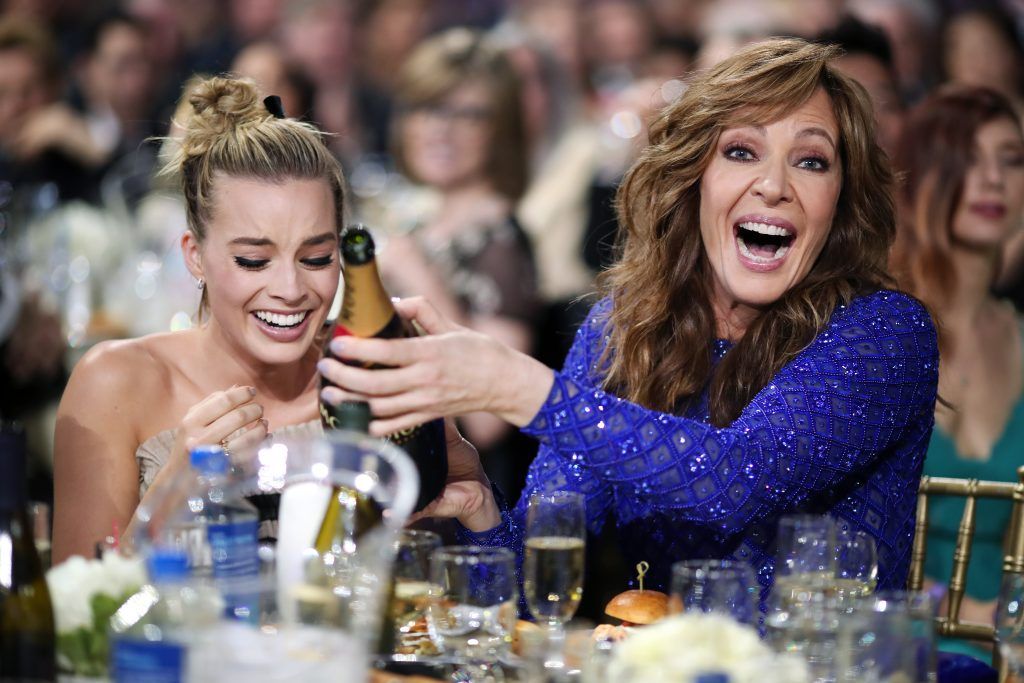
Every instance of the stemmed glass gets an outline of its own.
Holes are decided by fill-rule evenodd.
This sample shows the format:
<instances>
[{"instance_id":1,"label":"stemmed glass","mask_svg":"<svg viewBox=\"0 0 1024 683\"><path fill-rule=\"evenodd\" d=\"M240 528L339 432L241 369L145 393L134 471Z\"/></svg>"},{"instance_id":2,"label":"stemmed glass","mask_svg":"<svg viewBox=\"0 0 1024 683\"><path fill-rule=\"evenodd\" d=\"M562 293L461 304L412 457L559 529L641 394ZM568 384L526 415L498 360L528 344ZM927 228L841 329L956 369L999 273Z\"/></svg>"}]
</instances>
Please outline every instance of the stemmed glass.
<instances>
[{"instance_id":1,"label":"stemmed glass","mask_svg":"<svg viewBox=\"0 0 1024 683\"><path fill-rule=\"evenodd\" d=\"M756 624L758 612L755 598L757 585L752 568L747 563L725 560L691 560L676 562L672 568L671 597L676 608L681 607L684 612L696 611L725 614L744 624Z\"/></svg>"},{"instance_id":2,"label":"stemmed glass","mask_svg":"<svg viewBox=\"0 0 1024 683\"><path fill-rule=\"evenodd\" d=\"M536 493L531 496L527 511L525 553L523 568L524 591L529 609L538 620L547 622L549 627L548 650L544 663L545 669L561 669L565 666L562 648L564 641L564 625L574 616L582 596L586 530L585 503L583 495L575 492L556 491L549 493Z\"/></svg>"},{"instance_id":3,"label":"stemmed glass","mask_svg":"<svg viewBox=\"0 0 1024 683\"><path fill-rule=\"evenodd\" d=\"M491 675L494 663L507 659L517 617L517 584L514 553L506 548L487 548L471 546L447 546L434 551L431 560L430 598L427 613L427 624L431 638L440 649L462 663L473 682L487 680Z\"/></svg>"},{"instance_id":4,"label":"stemmed glass","mask_svg":"<svg viewBox=\"0 0 1024 683\"><path fill-rule=\"evenodd\" d=\"M876 545L874 539L865 532L852 529L838 529L836 537L836 557L835 578L831 587L837 600L842 604L851 605L853 599L867 596L874 592L877 583L878 561Z\"/></svg>"}]
</instances>

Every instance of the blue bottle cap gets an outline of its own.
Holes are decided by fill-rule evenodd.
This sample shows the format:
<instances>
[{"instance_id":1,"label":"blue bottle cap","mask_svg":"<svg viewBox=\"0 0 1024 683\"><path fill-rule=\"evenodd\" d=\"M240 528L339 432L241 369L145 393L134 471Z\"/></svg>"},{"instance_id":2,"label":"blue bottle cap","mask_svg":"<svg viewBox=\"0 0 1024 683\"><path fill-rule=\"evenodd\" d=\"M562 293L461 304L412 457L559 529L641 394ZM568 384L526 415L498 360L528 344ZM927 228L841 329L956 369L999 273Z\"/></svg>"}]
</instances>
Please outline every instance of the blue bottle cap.
<instances>
[{"instance_id":1,"label":"blue bottle cap","mask_svg":"<svg viewBox=\"0 0 1024 683\"><path fill-rule=\"evenodd\" d=\"M165 581L185 578L189 575L188 556L181 550L162 548L154 551L147 559L147 567L150 578L153 582Z\"/></svg>"},{"instance_id":2,"label":"blue bottle cap","mask_svg":"<svg viewBox=\"0 0 1024 683\"><path fill-rule=\"evenodd\" d=\"M193 468L204 474L227 474L229 466L227 455L222 447L218 445L201 445L193 448L190 452L190 462Z\"/></svg>"},{"instance_id":3,"label":"blue bottle cap","mask_svg":"<svg viewBox=\"0 0 1024 683\"><path fill-rule=\"evenodd\" d=\"M707 673L701 674L695 678L695 683L729 683L730 679L728 675L722 672L711 672Z\"/></svg>"}]
</instances>

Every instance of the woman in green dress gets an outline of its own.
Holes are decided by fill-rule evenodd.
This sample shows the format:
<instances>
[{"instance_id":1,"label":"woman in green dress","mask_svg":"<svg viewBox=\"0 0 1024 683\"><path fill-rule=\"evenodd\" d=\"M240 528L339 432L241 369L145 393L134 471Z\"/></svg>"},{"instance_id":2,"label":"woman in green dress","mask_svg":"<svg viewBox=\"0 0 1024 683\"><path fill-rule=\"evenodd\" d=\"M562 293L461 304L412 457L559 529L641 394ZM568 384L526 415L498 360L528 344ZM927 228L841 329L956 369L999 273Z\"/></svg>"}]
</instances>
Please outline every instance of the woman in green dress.
<instances>
[{"instance_id":1,"label":"woman in green dress","mask_svg":"<svg viewBox=\"0 0 1024 683\"><path fill-rule=\"evenodd\" d=\"M1024 347L1020 317L1009 302L998 299L991 291L1006 242L1020 229L1024 212L1024 142L1020 121L1008 100L988 89L959 87L936 93L913 112L898 164L907 174L902 197L903 221L893 253L893 270L902 285L929 305L940 326L939 394L946 402L937 404L936 423L923 471L926 475L1015 482L1017 467L1024 463ZM992 623L999 588L1004 536L1009 523L1010 505L1001 501L978 500L977 524L961 620ZM925 573L934 592L941 595L951 575L953 553L964 500L938 496L931 501ZM940 647L988 658L986 651L962 642L948 642Z\"/></svg>"}]
</instances>

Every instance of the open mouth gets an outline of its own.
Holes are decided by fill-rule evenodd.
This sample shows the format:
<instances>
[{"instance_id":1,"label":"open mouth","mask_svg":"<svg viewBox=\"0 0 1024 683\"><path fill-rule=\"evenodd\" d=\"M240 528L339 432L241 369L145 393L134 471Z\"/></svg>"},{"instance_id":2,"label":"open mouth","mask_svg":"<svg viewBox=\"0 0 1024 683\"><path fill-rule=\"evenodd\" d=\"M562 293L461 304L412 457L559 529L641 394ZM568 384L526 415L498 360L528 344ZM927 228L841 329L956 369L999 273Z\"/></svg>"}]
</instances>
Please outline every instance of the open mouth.
<instances>
[{"instance_id":1,"label":"open mouth","mask_svg":"<svg viewBox=\"0 0 1024 683\"><path fill-rule=\"evenodd\" d=\"M272 327L283 329L292 329L301 325L305 320L310 311L302 311L291 314L283 314L266 311L256 311L252 314L263 322Z\"/></svg>"},{"instance_id":2,"label":"open mouth","mask_svg":"<svg viewBox=\"0 0 1024 683\"><path fill-rule=\"evenodd\" d=\"M781 226L757 222L741 222L736 227L736 237L740 253L745 257L758 264L770 264L781 260L788 252L795 239L795 235L793 231Z\"/></svg>"}]
</instances>

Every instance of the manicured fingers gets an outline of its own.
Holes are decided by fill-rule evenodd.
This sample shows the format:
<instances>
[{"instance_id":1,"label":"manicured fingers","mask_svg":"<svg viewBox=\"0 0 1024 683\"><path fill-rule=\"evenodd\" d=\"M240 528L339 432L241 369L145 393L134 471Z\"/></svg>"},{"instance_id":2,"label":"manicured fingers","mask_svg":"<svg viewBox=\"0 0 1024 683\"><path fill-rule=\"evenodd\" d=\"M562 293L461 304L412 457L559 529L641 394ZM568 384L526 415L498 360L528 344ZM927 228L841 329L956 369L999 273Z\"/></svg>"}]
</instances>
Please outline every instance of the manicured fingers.
<instances>
[{"instance_id":1,"label":"manicured fingers","mask_svg":"<svg viewBox=\"0 0 1024 683\"><path fill-rule=\"evenodd\" d=\"M331 342L329 347L332 354L338 358L372 364L384 365L393 367L409 365L420 358L423 338L391 339L361 338L350 336L335 337Z\"/></svg>"},{"instance_id":2,"label":"manicured fingers","mask_svg":"<svg viewBox=\"0 0 1024 683\"><path fill-rule=\"evenodd\" d=\"M254 459L258 446L267 438L267 422L261 418L239 435L225 440L226 449L230 456L232 465L243 465Z\"/></svg>"},{"instance_id":3,"label":"manicured fingers","mask_svg":"<svg viewBox=\"0 0 1024 683\"><path fill-rule=\"evenodd\" d=\"M405 299L397 300L393 302L398 313L404 318L413 320L420 325L427 334L440 334L456 329L457 325L441 315L434 305L422 297L413 297Z\"/></svg>"},{"instance_id":4,"label":"manicured fingers","mask_svg":"<svg viewBox=\"0 0 1024 683\"><path fill-rule=\"evenodd\" d=\"M208 426L222 416L238 407L250 402L255 396L255 389L250 386L237 386L226 390L213 393L194 406L189 412L190 416L196 422L196 426Z\"/></svg>"},{"instance_id":5,"label":"manicured fingers","mask_svg":"<svg viewBox=\"0 0 1024 683\"><path fill-rule=\"evenodd\" d=\"M260 404L249 403L236 408L212 422L204 431L203 436L211 443L217 443L250 424L263 417L263 409Z\"/></svg>"},{"instance_id":6,"label":"manicured fingers","mask_svg":"<svg viewBox=\"0 0 1024 683\"><path fill-rule=\"evenodd\" d=\"M367 395L388 395L408 390L420 383L419 378L420 371L410 367L402 368L390 368L370 369L346 365L333 359L322 359L318 364L319 371L327 380L348 392Z\"/></svg>"}]
</instances>

